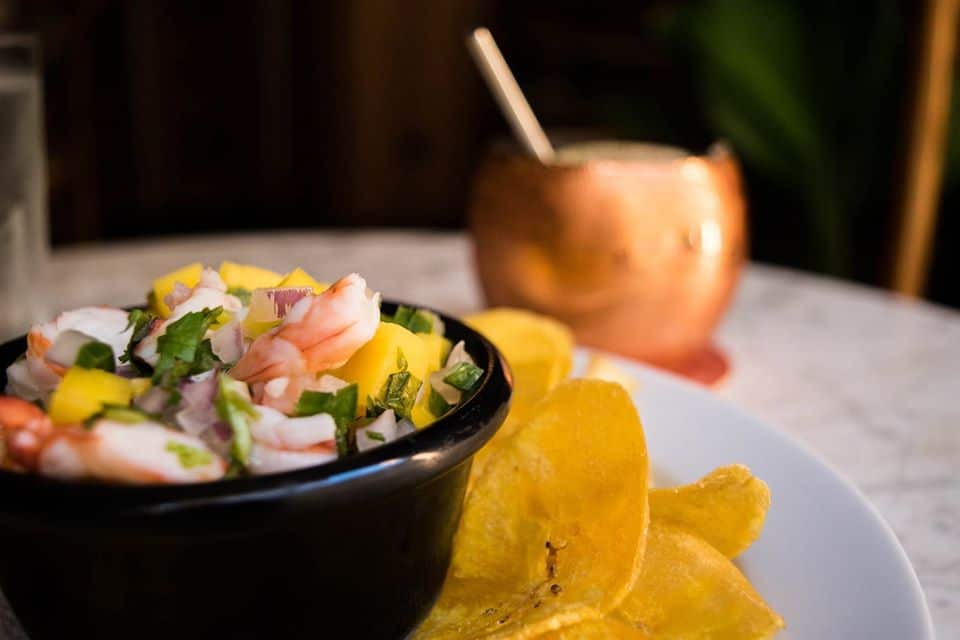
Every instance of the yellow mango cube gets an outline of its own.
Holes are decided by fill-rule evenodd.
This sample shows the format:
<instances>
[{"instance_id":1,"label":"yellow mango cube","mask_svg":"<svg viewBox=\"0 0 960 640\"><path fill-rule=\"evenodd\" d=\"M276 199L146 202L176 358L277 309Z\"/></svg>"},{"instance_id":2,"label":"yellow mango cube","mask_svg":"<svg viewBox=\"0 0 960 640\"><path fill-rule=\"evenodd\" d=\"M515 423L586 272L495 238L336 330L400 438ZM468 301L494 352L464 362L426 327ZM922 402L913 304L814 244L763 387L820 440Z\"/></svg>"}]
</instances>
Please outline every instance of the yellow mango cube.
<instances>
[{"instance_id":1,"label":"yellow mango cube","mask_svg":"<svg viewBox=\"0 0 960 640\"><path fill-rule=\"evenodd\" d=\"M142 377L138 377L129 380L133 397L139 397L152 387L152 382L150 378Z\"/></svg>"},{"instance_id":2,"label":"yellow mango cube","mask_svg":"<svg viewBox=\"0 0 960 640\"><path fill-rule=\"evenodd\" d=\"M188 287L193 287L199 282L203 268L202 264L198 262L187 265L154 280L152 291L152 311L163 318L170 316L171 311L163 299L172 292L177 281Z\"/></svg>"},{"instance_id":3,"label":"yellow mango cube","mask_svg":"<svg viewBox=\"0 0 960 640\"><path fill-rule=\"evenodd\" d=\"M130 380L102 370L70 367L51 397L49 411L50 418L56 424L75 424L83 421L102 410L105 404L126 406L130 403L133 391Z\"/></svg>"},{"instance_id":4,"label":"yellow mango cube","mask_svg":"<svg viewBox=\"0 0 960 640\"><path fill-rule=\"evenodd\" d=\"M411 419L414 425L418 429L422 429L436 421L437 417L432 414L428 408L429 388L429 384L427 381L428 388L422 393L421 400L416 403L411 413Z\"/></svg>"},{"instance_id":5,"label":"yellow mango cube","mask_svg":"<svg viewBox=\"0 0 960 640\"><path fill-rule=\"evenodd\" d=\"M258 288L268 288L277 286L283 276L270 270L251 265L246 265L225 261L220 265L219 274L229 289L241 288L251 292Z\"/></svg>"},{"instance_id":6,"label":"yellow mango cube","mask_svg":"<svg viewBox=\"0 0 960 640\"><path fill-rule=\"evenodd\" d=\"M386 382L389 375L402 369L398 363L398 355L401 351L410 373L421 381L425 380L428 370L428 354L425 344L420 337L397 324L381 322L373 338L358 350L345 365L328 373L351 383L356 383L358 387L358 414L363 414L368 397L377 397Z\"/></svg>"},{"instance_id":7,"label":"yellow mango cube","mask_svg":"<svg viewBox=\"0 0 960 640\"><path fill-rule=\"evenodd\" d=\"M329 284L316 281L309 273L298 267L285 275L276 287L312 287L314 295L321 293L329 287Z\"/></svg>"},{"instance_id":8,"label":"yellow mango cube","mask_svg":"<svg viewBox=\"0 0 960 640\"><path fill-rule=\"evenodd\" d=\"M428 374L440 369L444 366L445 362L451 348L451 341L439 334L417 334L427 347L428 355Z\"/></svg>"}]
</instances>

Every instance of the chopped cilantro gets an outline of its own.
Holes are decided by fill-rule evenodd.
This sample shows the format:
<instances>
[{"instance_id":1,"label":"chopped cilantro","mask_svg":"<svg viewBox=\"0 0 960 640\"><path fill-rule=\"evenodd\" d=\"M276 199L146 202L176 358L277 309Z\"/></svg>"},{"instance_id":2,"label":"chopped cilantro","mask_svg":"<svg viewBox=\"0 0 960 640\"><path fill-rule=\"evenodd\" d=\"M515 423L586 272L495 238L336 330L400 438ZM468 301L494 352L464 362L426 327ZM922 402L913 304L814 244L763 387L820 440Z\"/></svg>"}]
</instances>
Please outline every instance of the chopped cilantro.
<instances>
[{"instance_id":1,"label":"chopped cilantro","mask_svg":"<svg viewBox=\"0 0 960 640\"><path fill-rule=\"evenodd\" d=\"M249 306L251 301L252 293L251 291L243 287L232 287L227 290L228 294L238 298L244 306Z\"/></svg>"},{"instance_id":2,"label":"chopped cilantro","mask_svg":"<svg viewBox=\"0 0 960 640\"><path fill-rule=\"evenodd\" d=\"M365 430L366 437L371 440L382 442L386 442L385 436L381 433L377 431L369 430Z\"/></svg>"},{"instance_id":3,"label":"chopped cilantro","mask_svg":"<svg viewBox=\"0 0 960 640\"><path fill-rule=\"evenodd\" d=\"M445 400L436 390L431 387L428 398L428 408L431 414L437 417L442 416L452 408L452 405Z\"/></svg>"},{"instance_id":4,"label":"chopped cilantro","mask_svg":"<svg viewBox=\"0 0 960 640\"><path fill-rule=\"evenodd\" d=\"M168 325L163 335L158 338L157 347L159 358L153 373L153 384L171 388L183 377L212 369L218 361L213 353L209 340L204 340L204 335L211 325L216 322L222 311L221 306L211 309L189 313Z\"/></svg>"},{"instance_id":5,"label":"chopped cilantro","mask_svg":"<svg viewBox=\"0 0 960 640\"><path fill-rule=\"evenodd\" d=\"M74 365L86 369L100 369L111 373L115 371L115 360L113 351L109 344L93 340L82 345L78 351Z\"/></svg>"},{"instance_id":6,"label":"chopped cilantro","mask_svg":"<svg viewBox=\"0 0 960 640\"><path fill-rule=\"evenodd\" d=\"M211 453L202 449L171 440L167 442L165 449L177 456L180 464L183 468L188 469L206 465L212 462L213 458Z\"/></svg>"},{"instance_id":7,"label":"chopped cilantro","mask_svg":"<svg viewBox=\"0 0 960 640\"><path fill-rule=\"evenodd\" d=\"M367 415L378 416L388 409L392 409L399 418L409 418L422 382L408 371L399 371L389 375L377 398L368 398Z\"/></svg>"},{"instance_id":8,"label":"chopped cilantro","mask_svg":"<svg viewBox=\"0 0 960 640\"><path fill-rule=\"evenodd\" d=\"M400 305L392 316L388 314L382 314L382 321L400 325L414 333L420 333L429 334L434 332L436 327L436 316L432 312Z\"/></svg>"},{"instance_id":9,"label":"chopped cilantro","mask_svg":"<svg viewBox=\"0 0 960 640\"><path fill-rule=\"evenodd\" d=\"M233 440L231 446L231 456L232 460L244 466L248 464L252 440L249 423L250 419L260 417L245 392L246 388L244 383L233 379L225 374L221 374L218 380L218 390L214 401L214 405L219 417L230 426L233 433Z\"/></svg>"},{"instance_id":10,"label":"chopped cilantro","mask_svg":"<svg viewBox=\"0 0 960 640\"><path fill-rule=\"evenodd\" d=\"M121 363L133 362L134 358L133 351L137 344L145 338L149 333L157 317L156 315L150 312L139 309L133 309L128 316L128 324L126 329L133 329L130 339L123 353L119 359Z\"/></svg>"},{"instance_id":11,"label":"chopped cilantro","mask_svg":"<svg viewBox=\"0 0 960 640\"><path fill-rule=\"evenodd\" d=\"M300 397L295 408L295 416L307 416L325 413L332 417L336 425L336 441L338 453L341 457L347 455L351 449L350 437L351 433L349 426L356 416L358 397L358 384L351 384L333 393L327 392L304 391Z\"/></svg>"},{"instance_id":12,"label":"chopped cilantro","mask_svg":"<svg viewBox=\"0 0 960 640\"><path fill-rule=\"evenodd\" d=\"M483 370L476 366L468 362L460 362L444 377L443 381L453 387L464 392L471 390L476 384L483 374Z\"/></svg>"}]
</instances>

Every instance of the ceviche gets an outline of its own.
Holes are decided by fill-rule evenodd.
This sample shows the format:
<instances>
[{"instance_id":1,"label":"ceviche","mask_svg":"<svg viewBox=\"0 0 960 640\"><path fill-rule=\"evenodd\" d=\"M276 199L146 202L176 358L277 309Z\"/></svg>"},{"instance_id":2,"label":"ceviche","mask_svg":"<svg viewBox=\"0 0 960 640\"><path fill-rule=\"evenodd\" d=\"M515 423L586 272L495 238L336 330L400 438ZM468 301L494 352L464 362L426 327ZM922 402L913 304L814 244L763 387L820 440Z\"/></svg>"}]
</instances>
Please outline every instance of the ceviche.
<instances>
[{"instance_id":1,"label":"ceviche","mask_svg":"<svg viewBox=\"0 0 960 640\"><path fill-rule=\"evenodd\" d=\"M155 280L145 309L127 310L102 306L74 309L29 329L26 353L7 369L6 395L0 396L0 468L66 479L87 479L125 483L182 483L210 481L232 476L266 474L316 465L369 450L425 427L464 401L484 374L460 343L452 344L444 335L443 321L431 311L401 306L389 315L381 312L379 294L369 290L363 278L353 273L327 286L298 268L284 276L258 267L224 262L217 271L194 263Z\"/></svg>"}]
</instances>

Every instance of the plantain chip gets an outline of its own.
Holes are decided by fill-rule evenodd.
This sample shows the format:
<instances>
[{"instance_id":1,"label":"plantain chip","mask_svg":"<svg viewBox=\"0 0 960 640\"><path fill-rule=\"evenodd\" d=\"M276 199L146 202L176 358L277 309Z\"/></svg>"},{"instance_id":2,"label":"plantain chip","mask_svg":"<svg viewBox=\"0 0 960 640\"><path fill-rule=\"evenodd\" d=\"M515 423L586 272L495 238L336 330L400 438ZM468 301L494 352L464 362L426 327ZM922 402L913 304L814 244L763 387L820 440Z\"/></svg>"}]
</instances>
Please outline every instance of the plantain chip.
<instances>
[{"instance_id":1,"label":"plantain chip","mask_svg":"<svg viewBox=\"0 0 960 640\"><path fill-rule=\"evenodd\" d=\"M414 638L535 638L538 634L589 619L598 619L621 602L639 574L645 544L647 523L648 460L643 430L632 402L620 385L598 380L573 380L560 384L536 409L536 415L489 459L466 501L445 586L433 610Z\"/></svg>"},{"instance_id":2,"label":"plantain chip","mask_svg":"<svg viewBox=\"0 0 960 640\"><path fill-rule=\"evenodd\" d=\"M699 536L670 524L655 519L650 522L647 549L640 577L616 614L645 632L654 640L689 640L707 638L714 640L757 640L770 638L784 626L782 618L768 606L732 562Z\"/></svg>"},{"instance_id":3,"label":"plantain chip","mask_svg":"<svg viewBox=\"0 0 960 640\"><path fill-rule=\"evenodd\" d=\"M539 635L536 640L647 640L651 638L640 630L617 618L608 616L608 617L596 620L590 620Z\"/></svg>"},{"instance_id":4,"label":"plantain chip","mask_svg":"<svg viewBox=\"0 0 960 640\"><path fill-rule=\"evenodd\" d=\"M466 316L463 321L492 341L505 357L513 373L515 391L529 394L535 398L540 398L568 376L572 367L573 339L572 333L567 326L551 318L523 310L507 308L496 308Z\"/></svg>"},{"instance_id":5,"label":"plantain chip","mask_svg":"<svg viewBox=\"0 0 960 640\"><path fill-rule=\"evenodd\" d=\"M615 363L611 357L596 352L591 355L582 377L599 379L619 383L631 394L637 391L638 384L635 378L628 372Z\"/></svg>"},{"instance_id":6,"label":"plantain chip","mask_svg":"<svg viewBox=\"0 0 960 640\"><path fill-rule=\"evenodd\" d=\"M681 487L651 490L649 499L652 518L676 525L698 535L729 558L736 557L751 545L760 535L770 503L770 492L768 486L743 465L732 465L718 468L695 483Z\"/></svg>"},{"instance_id":7,"label":"plantain chip","mask_svg":"<svg viewBox=\"0 0 960 640\"><path fill-rule=\"evenodd\" d=\"M504 422L491 439L474 455L468 487L468 493L472 488L476 479L481 474L487 463L503 446L507 440L530 421L535 413L535 408L542 397L535 397L529 393L515 391L512 396L510 410Z\"/></svg>"}]
</instances>

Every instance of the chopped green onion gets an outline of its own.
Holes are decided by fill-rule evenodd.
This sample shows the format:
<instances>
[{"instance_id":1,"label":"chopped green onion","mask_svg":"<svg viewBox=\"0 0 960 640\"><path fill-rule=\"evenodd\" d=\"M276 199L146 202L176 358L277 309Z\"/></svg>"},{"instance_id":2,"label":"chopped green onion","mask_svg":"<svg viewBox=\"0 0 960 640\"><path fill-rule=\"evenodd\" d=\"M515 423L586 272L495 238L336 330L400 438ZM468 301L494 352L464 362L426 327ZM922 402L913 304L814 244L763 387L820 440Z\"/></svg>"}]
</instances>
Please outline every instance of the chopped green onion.
<instances>
[{"instance_id":1,"label":"chopped green onion","mask_svg":"<svg viewBox=\"0 0 960 640\"><path fill-rule=\"evenodd\" d=\"M231 456L233 460L244 466L248 465L252 439L249 423L250 419L257 419L259 415L246 395L246 385L225 374L221 374L218 381L218 390L214 401L214 405L219 417L230 426L233 433L233 440L231 446Z\"/></svg>"},{"instance_id":2,"label":"chopped green onion","mask_svg":"<svg viewBox=\"0 0 960 640\"><path fill-rule=\"evenodd\" d=\"M202 449L171 440L167 442L165 449L177 456L180 464L183 468L188 469L206 465L212 462L213 458L211 453Z\"/></svg>"},{"instance_id":3,"label":"chopped green onion","mask_svg":"<svg viewBox=\"0 0 960 640\"><path fill-rule=\"evenodd\" d=\"M483 375L482 369L468 362L459 362L443 379L444 382L457 389L464 392L471 390Z\"/></svg>"},{"instance_id":4,"label":"chopped green onion","mask_svg":"<svg viewBox=\"0 0 960 640\"><path fill-rule=\"evenodd\" d=\"M373 440L381 442L386 442L385 436L381 433L377 431L369 430L364 431L367 438Z\"/></svg>"},{"instance_id":5,"label":"chopped green onion","mask_svg":"<svg viewBox=\"0 0 960 640\"><path fill-rule=\"evenodd\" d=\"M124 424L138 424L153 420L157 420L157 417L147 413L137 408L124 405L108 404L104 404L101 410L84 421L84 427L88 429L92 429L96 422L103 418Z\"/></svg>"},{"instance_id":6,"label":"chopped green onion","mask_svg":"<svg viewBox=\"0 0 960 640\"><path fill-rule=\"evenodd\" d=\"M436 390L431 387L429 396L428 397L428 409L432 415L439 417L448 412L453 406L444 399Z\"/></svg>"},{"instance_id":7,"label":"chopped green onion","mask_svg":"<svg viewBox=\"0 0 960 640\"><path fill-rule=\"evenodd\" d=\"M111 373L115 371L115 359L113 350L108 344L94 340L82 345L78 351L74 365L86 369L100 369Z\"/></svg>"}]
</instances>

